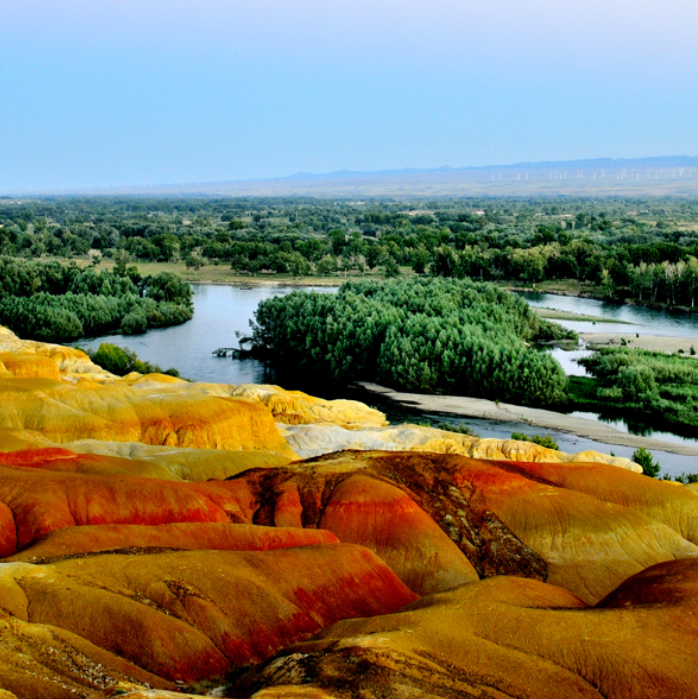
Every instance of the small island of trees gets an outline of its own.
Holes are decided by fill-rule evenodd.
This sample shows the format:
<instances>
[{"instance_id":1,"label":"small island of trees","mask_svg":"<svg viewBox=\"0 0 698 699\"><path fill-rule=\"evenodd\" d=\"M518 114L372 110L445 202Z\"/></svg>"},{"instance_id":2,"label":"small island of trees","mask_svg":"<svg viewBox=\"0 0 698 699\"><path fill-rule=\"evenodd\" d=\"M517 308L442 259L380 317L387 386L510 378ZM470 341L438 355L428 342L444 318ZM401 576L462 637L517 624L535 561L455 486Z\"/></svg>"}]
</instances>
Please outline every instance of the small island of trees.
<instances>
[{"instance_id":1,"label":"small island of trees","mask_svg":"<svg viewBox=\"0 0 698 699\"><path fill-rule=\"evenodd\" d=\"M414 277L384 282L366 281L343 284L337 295L301 292L263 301L256 310L251 337L245 340L254 356L268 359L277 370L299 372L318 381L343 382L360 379L378 381L408 390L478 396L526 405L548 406L564 402L566 377L560 365L548 354L529 346L532 342L572 338L573 333L537 317L523 300L491 284L451 279L423 279Z\"/></svg>"}]
</instances>

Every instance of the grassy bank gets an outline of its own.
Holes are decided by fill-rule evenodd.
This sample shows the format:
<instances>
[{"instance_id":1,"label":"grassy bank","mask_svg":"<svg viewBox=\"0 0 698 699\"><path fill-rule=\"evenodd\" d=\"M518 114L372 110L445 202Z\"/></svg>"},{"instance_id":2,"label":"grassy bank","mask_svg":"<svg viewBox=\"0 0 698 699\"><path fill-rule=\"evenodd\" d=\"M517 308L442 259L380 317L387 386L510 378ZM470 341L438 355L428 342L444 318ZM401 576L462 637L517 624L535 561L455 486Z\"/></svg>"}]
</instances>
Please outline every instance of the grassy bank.
<instances>
[{"instance_id":1,"label":"grassy bank","mask_svg":"<svg viewBox=\"0 0 698 699\"><path fill-rule=\"evenodd\" d=\"M579 361L590 372L591 377L569 377L567 385L568 409L597 412L604 416L631 419L640 427L647 425L656 430L665 429L694 438L698 427L698 363L690 356L673 355L636 349L615 348L601 350Z\"/></svg>"}]
</instances>

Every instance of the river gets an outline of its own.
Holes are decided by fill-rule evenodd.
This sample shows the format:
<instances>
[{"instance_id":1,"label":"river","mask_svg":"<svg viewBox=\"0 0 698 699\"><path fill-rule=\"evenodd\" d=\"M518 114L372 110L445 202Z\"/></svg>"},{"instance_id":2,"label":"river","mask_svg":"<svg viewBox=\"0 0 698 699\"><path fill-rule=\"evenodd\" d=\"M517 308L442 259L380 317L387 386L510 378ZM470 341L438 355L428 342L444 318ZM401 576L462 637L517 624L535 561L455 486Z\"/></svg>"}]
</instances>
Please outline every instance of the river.
<instances>
[{"instance_id":1,"label":"river","mask_svg":"<svg viewBox=\"0 0 698 699\"><path fill-rule=\"evenodd\" d=\"M578 321L554 320L562 325L578 332L641 334L698 339L698 313L690 313L672 312L644 307L603 302L595 299L529 292L518 294L534 307L549 308L576 314L597 317L599 321ZM603 323L604 318L615 321L615 323Z\"/></svg>"},{"instance_id":2,"label":"river","mask_svg":"<svg viewBox=\"0 0 698 699\"><path fill-rule=\"evenodd\" d=\"M199 284L192 286L195 311L193 319L181 325L149 332L140 336L112 335L76 343L83 347L96 349L102 341L133 349L140 358L165 368L176 367L184 377L198 381L236 384L273 382L273 377L266 373L264 365L254 360L242 361L216 357L211 353L218 348L237 346L236 332L249 333L249 322L259 302L265 299L288 294L298 287L274 286L232 286ZM523 294L524 298L533 305L600 317L598 324L563 321L555 321L581 332L602 332L604 327L611 328L610 332L639 332L667 336L698 337L698 316L674 315L650 309L610 305L595 300L544 294ZM555 435L563 450L573 452L590 449L607 452L612 449L619 456L630 456L632 449L607 445L560 432ZM507 437L514 431L535 432L534 428L516 423L500 424L485 420L460 419L456 421L468 424L482 436ZM683 471L698 472L698 458L656 451L659 462L670 473L675 476ZM581 354L559 350L554 352L569 374L581 369L572 360ZM689 440L667 433L649 433L645 430L644 434L668 441L698 446L698 440ZM602 323L603 316L633 323L629 326ZM304 287L303 289L335 294L336 287ZM633 425L627 426L622 421L614 425L619 429L633 431ZM301 377L297 385L284 385L290 389L303 389ZM590 413L583 416L594 420L600 417Z\"/></svg>"},{"instance_id":3,"label":"river","mask_svg":"<svg viewBox=\"0 0 698 699\"><path fill-rule=\"evenodd\" d=\"M264 365L254 360L241 361L216 357L211 353L218 348L238 346L236 331L245 334L251 332L249 323L260 301L290 293L298 287L270 286L235 286L192 284L195 311L193 319L181 325L149 331L144 335L134 336L111 335L76 343L82 347L96 349L101 342L108 342L134 350L141 359L154 363L165 369L172 367L178 369L182 376L195 381L233 384L260 383L269 382ZM336 293L336 287L304 287L304 290L331 293Z\"/></svg>"}]
</instances>

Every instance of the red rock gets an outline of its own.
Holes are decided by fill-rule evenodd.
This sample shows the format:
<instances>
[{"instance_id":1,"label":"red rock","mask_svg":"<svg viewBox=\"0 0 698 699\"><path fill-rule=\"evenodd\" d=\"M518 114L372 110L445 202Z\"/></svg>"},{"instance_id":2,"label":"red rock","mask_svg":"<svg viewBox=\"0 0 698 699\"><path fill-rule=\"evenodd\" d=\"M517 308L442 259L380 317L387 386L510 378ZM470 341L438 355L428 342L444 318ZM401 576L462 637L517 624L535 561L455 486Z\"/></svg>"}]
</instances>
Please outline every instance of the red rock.
<instances>
[{"instance_id":1,"label":"red rock","mask_svg":"<svg viewBox=\"0 0 698 699\"><path fill-rule=\"evenodd\" d=\"M695 646L698 635L698 559L661 563L629 579L597 606L590 609L565 590L533 580L497 577L424 598L393 615L348 621L330 627L308 641L288 647L265 665L254 669L232 686L229 696L247 696L251 689L259 699L288 696L310 699L325 691L329 696L359 696L365 699L427 697L518 697L522 699L638 699L695 699L698 695L698 669Z\"/></svg>"},{"instance_id":2,"label":"red rock","mask_svg":"<svg viewBox=\"0 0 698 699\"><path fill-rule=\"evenodd\" d=\"M97 476L69 473L51 472L34 468L13 468L0 466L0 501L12 511L16 525L17 546L24 547L42 535L54 530L81 525L114 523L137 524L158 524L174 522L229 522L225 513L206 498L188 490L184 484L127 476ZM11 542L4 538L2 547L6 552Z\"/></svg>"},{"instance_id":3,"label":"red rock","mask_svg":"<svg viewBox=\"0 0 698 699\"><path fill-rule=\"evenodd\" d=\"M101 552L133 552L153 550L213 550L262 551L310 545L339 543L335 535L328 531L308 529L267 527L242 524L201 523L176 523L153 526L118 524L88 525L53 531L43 536L32 545L11 557L7 561L44 562L63 557L70 557Z\"/></svg>"}]
</instances>

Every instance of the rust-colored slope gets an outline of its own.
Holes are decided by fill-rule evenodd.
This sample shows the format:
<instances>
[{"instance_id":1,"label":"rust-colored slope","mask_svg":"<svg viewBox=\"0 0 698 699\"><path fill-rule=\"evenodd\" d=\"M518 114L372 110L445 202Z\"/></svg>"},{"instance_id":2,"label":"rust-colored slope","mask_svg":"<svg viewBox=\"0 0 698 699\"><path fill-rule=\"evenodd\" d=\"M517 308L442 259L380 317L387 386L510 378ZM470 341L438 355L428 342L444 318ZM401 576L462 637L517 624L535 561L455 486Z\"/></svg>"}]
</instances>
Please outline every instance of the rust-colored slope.
<instances>
[{"instance_id":1,"label":"rust-colored slope","mask_svg":"<svg viewBox=\"0 0 698 699\"><path fill-rule=\"evenodd\" d=\"M628 699L688 699L698 697L698 666L695 661L695 640L698 636L698 560L666 563L632 577L599 607L587 609L567 591L532 580L497 578L468 585L420 600L397 614L372 619L344 621L320 633L315 639L286 648L278 657L241 679L227 696L247 696L252 687L257 690L256 699L288 696L311 699L319 689L338 699L360 696L366 699L422 697L475 697L531 699L587 698Z\"/></svg>"},{"instance_id":2,"label":"rust-colored slope","mask_svg":"<svg viewBox=\"0 0 698 699\"><path fill-rule=\"evenodd\" d=\"M337 537L330 532L322 530L257 526L244 524L198 523L175 523L153 526L121 524L110 524L73 527L50 532L42 537L32 545L6 560L14 562L43 563L59 559L103 552L163 550L213 550L262 551L310 545L339 543Z\"/></svg>"},{"instance_id":3,"label":"rust-colored slope","mask_svg":"<svg viewBox=\"0 0 698 699\"><path fill-rule=\"evenodd\" d=\"M419 594L426 594L478 579L476 570L454 543L413 499L402 490L385 481L363 476L361 470L349 469L344 472L335 473L300 464L288 469L252 470L223 483L193 483L186 486L207 496L236 521L248 521L265 525L320 528L332 531L342 541L366 546L378 554L412 590Z\"/></svg>"},{"instance_id":4,"label":"rust-colored slope","mask_svg":"<svg viewBox=\"0 0 698 699\"><path fill-rule=\"evenodd\" d=\"M165 480L180 480L167 469L157 463L134 459L100 455L96 454L77 454L69 450L60 448L43 448L30 450L20 450L8 453L0 453L0 466L23 468L39 468L56 472L77 473L96 475L134 475Z\"/></svg>"},{"instance_id":5,"label":"rust-colored slope","mask_svg":"<svg viewBox=\"0 0 698 699\"><path fill-rule=\"evenodd\" d=\"M62 628L165 679L191 681L224 674L229 668L262 660L284 645L306 637L340 619L390 613L416 598L374 554L359 546L335 544L250 552L216 551L187 551L140 555L105 555L71 560L40 566L18 563L0 567L0 586L6 590L2 605L19 620Z\"/></svg>"},{"instance_id":6,"label":"rust-colored slope","mask_svg":"<svg viewBox=\"0 0 698 699\"><path fill-rule=\"evenodd\" d=\"M12 511L16 532L16 546L25 547L42 535L54 530L82 525L114 523L135 524L158 524L174 522L228 522L228 516L207 498L187 489L185 484L128 476L96 476L72 473L52 472L35 468L15 468L0 466L0 502ZM0 542L0 546L6 553L12 545L12 538L6 534Z\"/></svg>"},{"instance_id":7,"label":"rust-colored slope","mask_svg":"<svg viewBox=\"0 0 698 699\"><path fill-rule=\"evenodd\" d=\"M459 456L384 452L343 452L272 471L249 471L229 481L236 489L225 492L217 485L218 495L208 494L231 516L261 523L318 526L334 531L341 540L358 540L389 560L403 580L415 580L419 571L411 571L405 561L424 560L414 532L436 541L426 525L417 526L393 514L382 520L386 505L380 494L392 488L413 501L465 554L481 575L512 574L545 580L563 586L593 604L628 577L658 562L698 554L698 548L675 530L635 508L604 501L586 493L555 485L551 480L515 464L477 460ZM648 478L596 463L589 472L595 478L621 476L615 483L619 491L626 489L628 502L637 501L643 493L657 501L666 488ZM689 493L676 500L682 522L698 517L698 501ZM441 574L436 564L429 573L432 587L414 586L419 593L439 589ZM334 517L333 498L337 497L337 513L353 508L355 514ZM539 465L564 474L569 465ZM390 539L403 542L382 550L379 543ZM197 488L214 489L210 484L198 484ZM375 501L367 510L366 497ZM444 553L434 558L445 560Z\"/></svg>"},{"instance_id":8,"label":"rust-colored slope","mask_svg":"<svg viewBox=\"0 0 698 699\"><path fill-rule=\"evenodd\" d=\"M17 545L16 526L12 510L3 503L0 503L0 559L13 554L17 549Z\"/></svg>"},{"instance_id":9,"label":"rust-colored slope","mask_svg":"<svg viewBox=\"0 0 698 699\"><path fill-rule=\"evenodd\" d=\"M14 459L25 466L0 466L0 502L11 509L0 512L0 545L7 556L53 530L89 524L161 524L179 522L228 522L327 529L343 541L371 547L417 594L428 594L485 576L512 574L558 583L593 604L626 578L658 562L698 554L698 548L684 538L698 515L698 500L690 492L602 465L589 466L589 473L614 483L616 501L629 503L628 508L614 503L598 486L600 500L592 495L596 486L583 483L584 467L540 465L526 466L477 460L453 455L347 452L275 469L253 469L227 481L183 483L124 476L105 476L44 470L42 463L52 468L102 468L86 456L76 457L55 449L50 460L39 451L4 455L1 460L11 463ZM554 476L563 482L570 467L578 474L579 490L555 485ZM677 527L678 531L642 512L643 508ZM671 515L671 498L674 494L678 515ZM537 467L549 469L547 479Z\"/></svg>"},{"instance_id":10,"label":"rust-colored slope","mask_svg":"<svg viewBox=\"0 0 698 699\"><path fill-rule=\"evenodd\" d=\"M129 662L90 643L83 638L58 627L29 623L0 612L0 687L12 692L11 696L20 699L73 699L90 695L99 690L135 682L152 686L175 689L175 685L144 670ZM0 699L7 699L2 689L0 689Z\"/></svg>"}]
</instances>

